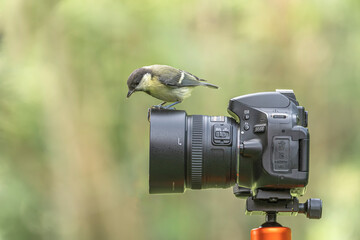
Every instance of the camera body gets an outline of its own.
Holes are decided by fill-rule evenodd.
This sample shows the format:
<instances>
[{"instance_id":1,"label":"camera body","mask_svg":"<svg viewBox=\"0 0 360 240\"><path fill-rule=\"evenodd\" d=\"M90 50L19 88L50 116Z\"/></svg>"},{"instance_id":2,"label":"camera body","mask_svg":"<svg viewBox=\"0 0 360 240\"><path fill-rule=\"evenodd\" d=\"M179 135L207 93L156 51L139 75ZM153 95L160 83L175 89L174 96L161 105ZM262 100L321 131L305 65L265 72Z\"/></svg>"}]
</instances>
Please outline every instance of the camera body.
<instances>
[{"instance_id":1,"label":"camera body","mask_svg":"<svg viewBox=\"0 0 360 240\"><path fill-rule=\"evenodd\" d=\"M157 109L149 109L150 131L150 146L149 189L150 193L183 193L185 189L226 188L233 186L233 191L236 197L247 198L246 209L248 214L266 214L272 216L278 213L294 215L298 213L304 213L309 218L320 219L322 212L322 201L318 199L310 199L305 203L299 203L298 196L302 196L308 183L309 171L309 147L308 114L298 102L292 90L278 90L274 92L267 92L245 95L234 98L229 101L228 111L233 118L224 116L187 115L185 111Z\"/></svg>"},{"instance_id":2,"label":"camera body","mask_svg":"<svg viewBox=\"0 0 360 240\"><path fill-rule=\"evenodd\" d=\"M238 177L237 182L239 186L249 188L253 190L265 188L278 189L296 189L299 193L299 188L303 188L308 184L309 164L309 132L307 128L308 116L307 112L296 100L295 94L291 91L287 90L277 90L279 91L252 94L246 95L231 99L229 103L228 111L237 121L239 125L239 147Z\"/></svg>"}]
</instances>

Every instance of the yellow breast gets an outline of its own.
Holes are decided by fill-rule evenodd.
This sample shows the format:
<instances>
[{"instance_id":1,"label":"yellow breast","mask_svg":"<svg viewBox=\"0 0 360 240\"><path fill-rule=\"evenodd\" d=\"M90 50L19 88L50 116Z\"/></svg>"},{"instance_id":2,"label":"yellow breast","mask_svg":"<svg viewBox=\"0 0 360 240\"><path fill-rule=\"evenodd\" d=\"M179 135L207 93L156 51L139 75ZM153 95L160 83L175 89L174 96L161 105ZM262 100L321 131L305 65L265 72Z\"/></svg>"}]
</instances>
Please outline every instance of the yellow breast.
<instances>
[{"instance_id":1,"label":"yellow breast","mask_svg":"<svg viewBox=\"0 0 360 240\"><path fill-rule=\"evenodd\" d=\"M173 87L169 87L163 84L159 81L157 77L152 77L154 78L147 78L142 84L142 89L150 95L166 102L172 102L181 101L185 98L189 97L191 94L192 87L183 87L179 88Z\"/></svg>"}]
</instances>

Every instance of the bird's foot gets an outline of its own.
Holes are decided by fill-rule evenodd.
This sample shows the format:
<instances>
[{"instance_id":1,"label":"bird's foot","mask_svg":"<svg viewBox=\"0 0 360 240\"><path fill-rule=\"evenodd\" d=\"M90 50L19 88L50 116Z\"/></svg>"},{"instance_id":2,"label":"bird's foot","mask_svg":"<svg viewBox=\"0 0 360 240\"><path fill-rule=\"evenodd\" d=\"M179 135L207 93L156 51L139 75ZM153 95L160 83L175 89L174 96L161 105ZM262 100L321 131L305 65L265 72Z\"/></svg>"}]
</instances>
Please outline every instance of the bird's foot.
<instances>
[{"instance_id":1,"label":"bird's foot","mask_svg":"<svg viewBox=\"0 0 360 240\"><path fill-rule=\"evenodd\" d=\"M170 110L176 110L175 107L172 107L175 105L181 102L179 101L177 102L175 102L166 106L163 105L167 103L166 102L160 103L162 104L152 106L151 108L153 109L157 109Z\"/></svg>"},{"instance_id":2,"label":"bird's foot","mask_svg":"<svg viewBox=\"0 0 360 240\"><path fill-rule=\"evenodd\" d=\"M156 105L155 105L150 108L152 109L167 109L166 106Z\"/></svg>"},{"instance_id":3,"label":"bird's foot","mask_svg":"<svg viewBox=\"0 0 360 240\"><path fill-rule=\"evenodd\" d=\"M151 109L164 110L176 110L175 107L172 107L164 106L155 105L151 107Z\"/></svg>"},{"instance_id":4,"label":"bird's foot","mask_svg":"<svg viewBox=\"0 0 360 240\"><path fill-rule=\"evenodd\" d=\"M165 102L162 103L157 105L155 105L150 108L155 109L166 109L166 106L163 105L167 103Z\"/></svg>"},{"instance_id":5,"label":"bird's foot","mask_svg":"<svg viewBox=\"0 0 360 240\"><path fill-rule=\"evenodd\" d=\"M165 106L163 107L162 108L162 109L171 110L176 110L176 108L174 107L169 106L171 107L168 106Z\"/></svg>"},{"instance_id":6,"label":"bird's foot","mask_svg":"<svg viewBox=\"0 0 360 240\"><path fill-rule=\"evenodd\" d=\"M176 110L174 106L173 108L173 106L179 103L181 103L181 101L176 101L178 102L175 102L166 106L164 106L164 109L172 110Z\"/></svg>"}]
</instances>

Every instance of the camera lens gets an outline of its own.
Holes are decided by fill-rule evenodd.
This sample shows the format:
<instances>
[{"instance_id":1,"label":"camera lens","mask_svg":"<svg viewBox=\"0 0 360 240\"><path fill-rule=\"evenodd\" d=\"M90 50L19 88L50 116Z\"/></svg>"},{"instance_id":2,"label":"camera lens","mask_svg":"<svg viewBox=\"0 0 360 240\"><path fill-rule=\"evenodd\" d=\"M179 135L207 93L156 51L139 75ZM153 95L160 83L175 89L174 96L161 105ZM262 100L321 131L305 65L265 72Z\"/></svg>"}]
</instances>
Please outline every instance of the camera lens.
<instances>
[{"instance_id":1,"label":"camera lens","mask_svg":"<svg viewBox=\"0 0 360 240\"><path fill-rule=\"evenodd\" d=\"M184 111L166 110L160 110L152 109L150 113L150 152L149 189L150 193L180 193L184 192L185 188L197 189L214 188L226 188L235 184L236 178L237 156L237 140L238 126L234 119L222 116L217 117L202 115L193 115L187 116Z\"/></svg>"}]
</instances>

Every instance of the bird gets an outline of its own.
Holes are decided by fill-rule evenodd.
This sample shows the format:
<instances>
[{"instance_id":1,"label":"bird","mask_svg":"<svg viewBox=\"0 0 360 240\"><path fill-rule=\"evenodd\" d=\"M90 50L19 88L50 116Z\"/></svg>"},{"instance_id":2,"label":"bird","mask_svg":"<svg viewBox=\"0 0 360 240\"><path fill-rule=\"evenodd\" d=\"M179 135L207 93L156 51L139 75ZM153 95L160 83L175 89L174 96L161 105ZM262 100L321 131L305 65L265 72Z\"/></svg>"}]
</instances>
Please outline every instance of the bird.
<instances>
[{"instance_id":1,"label":"bird","mask_svg":"<svg viewBox=\"0 0 360 240\"><path fill-rule=\"evenodd\" d=\"M190 96L194 87L201 86L217 89L216 85L206 82L206 80L200 78L188 72L166 65L152 65L139 68L133 71L130 75L127 81L128 88L127 99L135 92L142 91L158 99L163 101L161 104L153 106L153 108L174 109L173 106L182 102L186 98ZM164 105L169 102L173 102L172 104L165 106Z\"/></svg>"}]
</instances>

